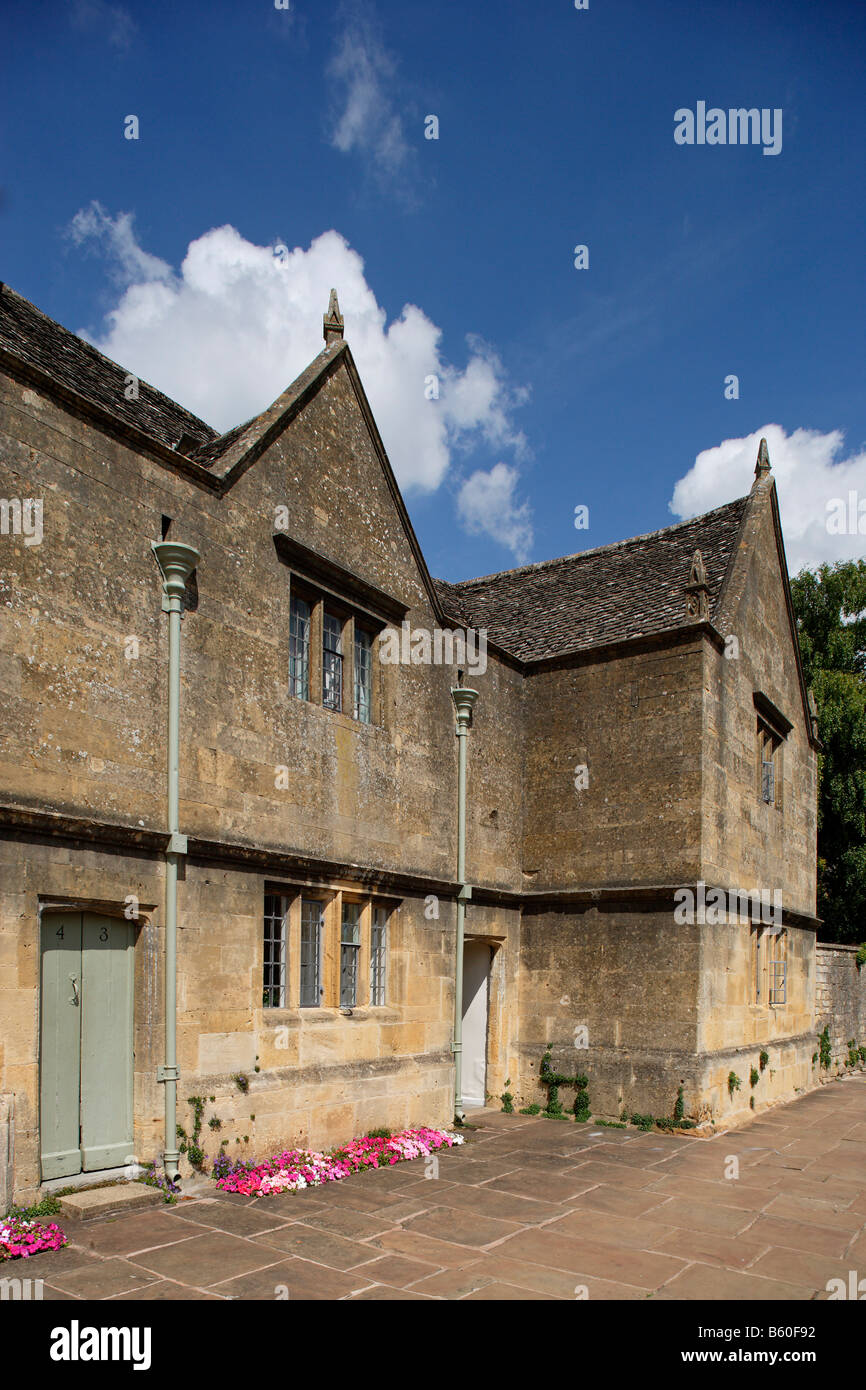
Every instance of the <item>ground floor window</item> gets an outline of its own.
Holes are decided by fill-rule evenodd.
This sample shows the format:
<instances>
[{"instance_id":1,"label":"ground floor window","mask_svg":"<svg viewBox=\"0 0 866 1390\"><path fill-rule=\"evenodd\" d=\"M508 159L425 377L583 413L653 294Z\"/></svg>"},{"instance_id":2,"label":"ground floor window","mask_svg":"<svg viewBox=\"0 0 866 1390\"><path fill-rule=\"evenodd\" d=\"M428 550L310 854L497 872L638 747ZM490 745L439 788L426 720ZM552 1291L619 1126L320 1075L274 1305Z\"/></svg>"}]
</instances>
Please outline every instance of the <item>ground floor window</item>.
<instances>
[{"instance_id":1,"label":"ground floor window","mask_svg":"<svg viewBox=\"0 0 866 1390\"><path fill-rule=\"evenodd\" d=\"M372 912L370 966L371 966L370 999L371 1005L382 1006L386 1003L388 910L380 906L374 906Z\"/></svg>"},{"instance_id":2,"label":"ground floor window","mask_svg":"<svg viewBox=\"0 0 866 1390\"><path fill-rule=\"evenodd\" d=\"M357 1002L358 968L358 959L361 941L360 930L361 905L357 903L346 902L342 903L341 925L340 966L340 1007L354 1007Z\"/></svg>"},{"instance_id":3,"label":"ground floor window","mask_svg":"<svg viewBox=\"0 0 866 1390\"><path fill-rule=\"evenodd\" d=\"M264 902L263 971L263 1007L283 1008L286 1003L287 927L288 899L281 895L266 894Z\"/></svg>"},{"instance_id":4,"label":"ground floor window","mask_svg":"<svg viewBox=\"0 0 866 1390\"><path fill-rule=\"evenodd\" d=\"M262 1002L265 1009L307 1008L346 1009L385 1005L389 994L389 933L395 907L368 898L361 889L293 888L289 885L269 884L263 898Z\"/></svg>"},{"instance_id":5,"label":"ground floor window","mask_svg":"<svg viewBox=\"0 0 866 1390\"><path fill-rule=\"evenodd\" d=\"M787 1003L787 931L781 930L771 935L769 943L768 978L768 1001L770 1005L778 1005Z\"/></svg>"},{"instance_id":6,"label":"ground floor window","mask_svg":"<svg viewBox=\"0 0 866 1390\"><path fill-rule=\"evenodd\" d=\"M770 1006L787 1004L787 932L783 929L773 929L769 927L753 924L750 930L751 946L751 1003Z\"/></svg>"},{"instance_id":7,"label":"ground floor window","mask_svg":"<svg viewBox=\"0 0 866 1390\"><path fill-rule=\"evenodd\" d=\"M322 985L321 981L322 935L324 924L324 905L321 901L303 898L301 905L300 972L300 1007L316 1007L321 1003Z\"/></svg>"}]
</instances>

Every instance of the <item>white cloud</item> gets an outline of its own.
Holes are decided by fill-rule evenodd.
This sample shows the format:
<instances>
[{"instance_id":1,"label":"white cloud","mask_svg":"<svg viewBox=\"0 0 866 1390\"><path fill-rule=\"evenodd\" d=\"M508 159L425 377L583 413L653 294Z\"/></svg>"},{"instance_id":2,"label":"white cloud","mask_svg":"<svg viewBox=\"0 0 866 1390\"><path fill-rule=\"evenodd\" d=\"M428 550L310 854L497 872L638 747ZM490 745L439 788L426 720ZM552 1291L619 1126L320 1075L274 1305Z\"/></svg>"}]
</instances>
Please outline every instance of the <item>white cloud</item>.
<instances>
[{"instance_id":1,"label":"white cloud","mask_svg":"<svg viewBox=\"0 0 866 1390\"><path fill-rule=\"evenodd\" d=\"M486 533L512 551L519 565L528 561L533 541L533 532L529 502L517 502L514 495L519 476L516 469L501 462L488 471L477 470L463 483L458 494L458 514L463 525L472 534Z\"/></svg>"},{"instance_id":2,"label":"white cloud","mask_svg":"<svg viewBox=\"0 0 866 1390\"><path fill-rule=\"evenodd\" d=\"M108 4L106 0L73 0L71 11L72 23L79 29L101 30L110 45L121 51L127 51L138 28L128 10L124 6Z\"/></svg>"},{"instance_id":3,"label":"white cloud","mask_svg":"<svg viewBox=\"0 0 866 1390\"><path fill-rule=\"evenodd\" d=\"M803 567L862 557L866 551L866 516L863 520L864 534L857 534L857 517L853 519L854 534L835 534L827 528L834 499L843 499L846 505L852 489L866 506L866 449L844 456L844 435L840 429L828 432L799 428L788 435L782 427L770 423L746 437L730 439L700 453L688 473L677 482L669 508L677 517L690 518L745 494L751 485L760 438L766 436L770 461L777 487L789 570L793 575Z\"/></svg>"},{"instance_id":4,"label":"white cloud","mask_svg":"<svg viewBox=\"0 0 866 1390\"><path fill-rule=\"evenodd\" d=\"M331 286L336 286L349 341L401 488L435 491L450 470L455 450L463 454L481 445L510 449L519 457L525 450L525 437L513 426L513 413L528 393L510 387L498 356L480 338L469 337L466 366L459 368L442 357L441 331L418 306L408 304L391 324L365 279L363 258L334 230L325 232L305 248L275 250L250 243L231 225L210 230L190 244L179 272L140 248L129 213L112 218L96 203L78 213L70 229L77 244L94 246L110 259L123 286L101 334L81 334L107 355L223 431L266 409L322 349L321 325ZM439 399L428 399L425 391L432 376L438 379Z\"/></svg>"},{"instance_id":5,"label":"white cloud","mask_svg":"<svg viewBox=\"0 0 866 1390\"><path fill-rule=\"evenodd\" d=\"M412 152L404 131L402 118L396 108L392 95L397 85L397 65L374 30L368 5L363 11L358 5L343 5L338 19L344 25L328 68L328 74L339 94L339 113L334 117L330 132L330 143L343 153L357 152L380 184L396 185L397 177L408 173ZM404 186L402 193L411 200L410 188Z\"/></svg>"},{"instance_id":6,"label":"white cloud","mask_svg":"<svg viewBox=\"0 0 866 1390\"><path fill-rule=\"evenodd\" d=\"M167 281L171 279L171 267L159 258L148 254L139 245L134 232L132 214L122 212L113 220L98 201L93 201L88 208L79 210L69 225L68 234L77 246L86 246L107 256L112 278L120 284L128 284L137 279L152 281Z\"/></svg>"}]
</instances>

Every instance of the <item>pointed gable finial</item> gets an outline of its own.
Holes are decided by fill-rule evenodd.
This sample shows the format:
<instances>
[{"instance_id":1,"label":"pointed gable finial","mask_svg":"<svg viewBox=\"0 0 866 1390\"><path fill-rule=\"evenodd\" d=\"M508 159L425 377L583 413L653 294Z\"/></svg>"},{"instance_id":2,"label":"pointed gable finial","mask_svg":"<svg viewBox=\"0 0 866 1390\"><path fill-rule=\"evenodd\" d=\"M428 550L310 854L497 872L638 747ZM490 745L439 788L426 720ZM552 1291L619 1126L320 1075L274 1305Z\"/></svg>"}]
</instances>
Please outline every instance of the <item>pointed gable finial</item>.
<instances>
[{"instance_id":1,"label":"pointed gable finial","mask_svg":"<svg viewBox=\"0 0 866 1390\"><path fill-rule=\"evenodd\" d=\"M344 335L344 320L340 312L336 289L332 288L330 292L330 297L328 311L323 317L323 334L326 345L330 346L335 341L342 340Z\"/></svg>"},{"instance_id":2,"label":"pointed gable finial","mask_svg":"<svg viewBox=\"0 0 866 1390\"><path fill-rule=\"evenodd\" d=\"M686 605L687 618L691 621L709 621L709 587L707 581L707 574L701 551L697 548L693 555L690 567L689 582L685 587L687 596Z\"/></svg>"},{"instance_id":3,"label":"pointed gable finial","mask_svg":"<svg viewBox=\"0 0 866 1390\"><path fill-rule=\"evenodd\" d=\"M755 475L756 479L760 479L766 476L770 473L771 469L766 438L762 438L760 442L755 470Z\"/></svg>"},{"instance_id":4,"label":"pointed gable finial","mask_svg":"<svg viewBox=\"0 0 866 1390\"><path fill-rule=\"evenodd\" d=\"M691 564L689 579L689 584L697 586L706 586L707 575L701 551L699 549L694 552Z\"/></svg>"}]
</instances>

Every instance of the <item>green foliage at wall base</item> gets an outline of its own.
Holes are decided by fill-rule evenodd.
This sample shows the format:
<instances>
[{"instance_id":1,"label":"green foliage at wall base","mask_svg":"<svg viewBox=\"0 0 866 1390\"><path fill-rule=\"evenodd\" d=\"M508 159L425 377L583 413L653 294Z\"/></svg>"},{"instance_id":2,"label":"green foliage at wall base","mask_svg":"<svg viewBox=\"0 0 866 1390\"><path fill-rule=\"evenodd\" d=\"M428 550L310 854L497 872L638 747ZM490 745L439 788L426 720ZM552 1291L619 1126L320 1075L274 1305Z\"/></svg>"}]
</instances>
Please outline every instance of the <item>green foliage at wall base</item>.
<instances>
[{"instance_id":1,"label":"green foliage at wall base","mask_svg":"<svg viewBox=\"0 0 866 1390\"><path fill-rule=\"evenodd\" d=\"M832 1049L829 1036L829 1025L826 1024L818 1039L819 1047L820 1064L823 1070L829 1069L832 1059Z\"/></svg>"},{"instance_id":2,"label":"green foliage at wall base","mask_svg":"<svg viewBox=\"0 0 866 1390\"><path fill-rule=\"evenodd\" d=\"M548 1087L548 1104L543 1113L547 1118L564 1118L564 1112L559 1099L559 1085L575 1086L577 1092L573 1108L575 1122L584 1122L589 1119L591 1114L587 1089L589 1079L584 1075L580 1074L572 1076L555 1072L551 1067L552 1053L552 1044L548 1043L541 1062L540 1077L542 1083Z\"/></svg>"}]
</instances>

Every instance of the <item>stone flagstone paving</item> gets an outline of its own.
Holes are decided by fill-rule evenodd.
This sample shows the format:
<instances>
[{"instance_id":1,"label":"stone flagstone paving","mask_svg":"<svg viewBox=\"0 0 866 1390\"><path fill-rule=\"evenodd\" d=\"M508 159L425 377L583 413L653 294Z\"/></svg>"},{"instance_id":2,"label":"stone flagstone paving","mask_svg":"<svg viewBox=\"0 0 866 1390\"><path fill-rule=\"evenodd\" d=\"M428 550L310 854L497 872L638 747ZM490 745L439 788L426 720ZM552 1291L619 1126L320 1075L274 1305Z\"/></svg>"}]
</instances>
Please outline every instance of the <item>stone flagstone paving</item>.
<instances>
[{"instance_id":1,"label":"stone flagstone paving","mask_svg":"<svg viewBox=\"0 0 866 1390\"><path fill-rule=\"evenodd\" d=\"M425 1179L423 1160L355 1176L340 1184L268 1199L221 1193L215 1188L177 1204L87 1221L63 1221L70 1246L26 1261L26 1276L43 1279L45 1300L331 1299L572 1300L577 1296L606 1300L825 1300L827 1280L866 1270L866 1077L857 1074L768 1112L740 1129L705 1140L474 1111L469 1143L439 1156L438 1177ZM733 1156L740 1163L738 1179L724 1177Z\"/></svg>"}]
</instances>

